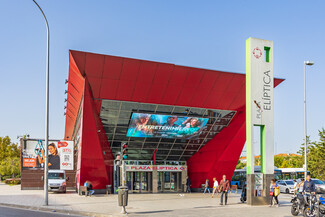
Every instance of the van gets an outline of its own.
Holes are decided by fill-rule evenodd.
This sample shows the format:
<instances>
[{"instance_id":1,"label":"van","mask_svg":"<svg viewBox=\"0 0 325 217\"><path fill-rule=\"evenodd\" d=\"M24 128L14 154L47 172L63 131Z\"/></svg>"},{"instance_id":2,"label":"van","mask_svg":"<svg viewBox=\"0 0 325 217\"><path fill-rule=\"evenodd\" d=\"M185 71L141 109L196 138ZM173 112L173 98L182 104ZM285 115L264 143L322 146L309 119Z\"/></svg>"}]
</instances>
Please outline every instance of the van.
<instances>
[{"instance_id":1,"label":"van","mask_svg":"<svg viewBox=\"0 0 325 217\"><path fill-rule=\"evenodd\" d=\"M70 180L68 176L67 178L64 170L49 170L48 173L48 190L54 192L59 192L66 193L66 181Z\"/></svg>"}]
</instances>

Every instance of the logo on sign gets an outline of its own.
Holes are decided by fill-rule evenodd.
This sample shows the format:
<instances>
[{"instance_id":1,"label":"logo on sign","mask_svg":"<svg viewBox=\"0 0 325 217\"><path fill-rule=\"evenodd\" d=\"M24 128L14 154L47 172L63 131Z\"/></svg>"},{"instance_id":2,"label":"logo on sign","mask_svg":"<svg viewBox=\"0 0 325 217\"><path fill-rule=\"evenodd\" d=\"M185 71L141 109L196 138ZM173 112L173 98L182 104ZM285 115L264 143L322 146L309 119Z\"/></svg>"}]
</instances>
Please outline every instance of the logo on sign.
<instances>
[{"instance_id":1,"label":"logo on sign","mask_svg":"<svg viewBox=\"0 0 325 217\"><path fill-rule=\"evenodd\" d=\"M68 145L68 143L66 142L58 142L58 148L65 147L69 146Z\"/></svg>"},{"instance_id":2,"label":"logo on sign","mask_svg":"<svg viewBox=\"0 0 325 217\"><path fill-rule=\"evenodd\" d=\"M262 55L262 51L257 47L253 50L253 56L254 54L255 58L259 59Z\"/></svg>"}]
</instances>

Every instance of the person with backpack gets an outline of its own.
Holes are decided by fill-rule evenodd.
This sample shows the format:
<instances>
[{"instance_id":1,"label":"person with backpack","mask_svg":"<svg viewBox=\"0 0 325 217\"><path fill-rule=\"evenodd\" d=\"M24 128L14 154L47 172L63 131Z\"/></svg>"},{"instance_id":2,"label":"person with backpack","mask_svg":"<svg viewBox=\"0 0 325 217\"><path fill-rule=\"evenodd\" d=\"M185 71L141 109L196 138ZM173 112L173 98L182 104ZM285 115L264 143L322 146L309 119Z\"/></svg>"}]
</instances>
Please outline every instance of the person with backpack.
<instances>
[{"instance_id":1,"label":"person with backpack","mask_svg":"<svg viewBox=\"0 0 325 217\"><path fill-rule=\"evenodd\" d=\"M225 205L227 205L227 200L229 188L230 187L229 180L226 179L226 175L223 175L223 179L220 182L219 192L221 192L221 196L220 205L223 205L223 197L225 194Z\"/></svg>"}]
</instances>

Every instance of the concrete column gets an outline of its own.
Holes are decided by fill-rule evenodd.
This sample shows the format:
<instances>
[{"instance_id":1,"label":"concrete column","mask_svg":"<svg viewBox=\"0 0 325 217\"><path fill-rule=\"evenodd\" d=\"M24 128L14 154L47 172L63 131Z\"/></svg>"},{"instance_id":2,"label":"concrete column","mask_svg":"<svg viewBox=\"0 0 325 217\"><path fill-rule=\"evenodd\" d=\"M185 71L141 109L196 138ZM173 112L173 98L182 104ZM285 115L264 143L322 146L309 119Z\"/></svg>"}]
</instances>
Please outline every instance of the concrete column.
<instances>
[{"instance_id":1,"label":"concrete column","mask_svg":"<svg viewBox=\"0 0 325 217\"><path fill-rule=\"evenodd\" d=\"M152 173L152 193L158 193L158 175L157 168L154 167Z\"/></svg>"},{"instance_id":2,"label":"concrete column","mask_svg":"<svg viewBox=\"0 0 325 217\"><path fill-rule=\"evenodd\" d=\"M186 190L186 183L187 171L185 170L184 169L181 173L181 181L182 179L181 183L182 185L180 186L182 186L181 190L183 190L180 192L185 192Z\"/></svg>"}]
</instances>

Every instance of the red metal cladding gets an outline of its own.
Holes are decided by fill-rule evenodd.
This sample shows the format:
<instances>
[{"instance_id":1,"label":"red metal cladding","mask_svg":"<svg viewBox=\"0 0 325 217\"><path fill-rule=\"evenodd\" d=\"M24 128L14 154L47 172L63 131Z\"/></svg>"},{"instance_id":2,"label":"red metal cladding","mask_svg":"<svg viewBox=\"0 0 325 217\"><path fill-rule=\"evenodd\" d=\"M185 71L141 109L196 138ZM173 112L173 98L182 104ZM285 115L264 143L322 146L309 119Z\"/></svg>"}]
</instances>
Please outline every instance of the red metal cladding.
<instances>
[{"instance_id":1,"label":"red metal cladding","mask_svg":"<svg viewBox=\"0 0 325 217\"><path fill-rule=\"evenodd\" d=\"M83 185L84 182L88 180L92 182L94 189L105 189L107 185L112 185L113 181L112 177L113 169L113 156L108 143L106 135L98 114L96 110L96 105L93 99L91 91L86 79L84 94L83 104L82 119L81 140L79 146L79 154L80 158L78 160L79 165L78 166L79 185Z\"/></svg>"},{"instance_id":2,"label":"red metal cladding","mask_svg":"<svg viewBox=\"0 0 325 217\"><path fill-rule=\"evenodd\" d=\"M77 177L82 185L86 178L93 182L95 188L105 188L105 183L112 183L113 175L113 157L99 116L101 105L101 99L106 99L183 106L213 109L234 110L238 112L230 124L204 146L188 160L189 172L193 187L200 187L206 178L211 179L216 176L219 181L224 173L230 180L245 142L245 75L241 74L180 66L171 64L148 61L76 51L70 51L69 83L68 88L72 96L68 95L67 114L66 121L65 138L72 137L83 91L85 91L82 111L81 138L82 143L79 148L79 155ZM274 86L279 85L284 79L274 79ZM85 87L84 83L85 77L87 80Z\"/></svg>"}]
</instances>

